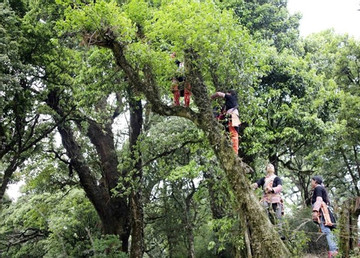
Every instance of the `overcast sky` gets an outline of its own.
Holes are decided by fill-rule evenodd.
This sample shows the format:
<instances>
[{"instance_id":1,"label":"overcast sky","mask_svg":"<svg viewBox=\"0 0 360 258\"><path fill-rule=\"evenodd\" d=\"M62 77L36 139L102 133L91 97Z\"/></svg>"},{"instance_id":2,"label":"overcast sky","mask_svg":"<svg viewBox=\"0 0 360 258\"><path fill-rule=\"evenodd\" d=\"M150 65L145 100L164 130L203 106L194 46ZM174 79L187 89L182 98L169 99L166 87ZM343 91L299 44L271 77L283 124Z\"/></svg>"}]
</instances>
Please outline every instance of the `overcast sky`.
<instances>
[{"instance_id":1,"label":"overcast sky","mask_svg":"<svg viewBox=\"0 0 360 258\"><path fill-rule=\"evenodd\" d=\"M301 36L306 36L312 33L321 31L327 29L334 28L336 33L341 33L339 34L347 33L360 41L360 0L288 0L288 9L291 14L298 12L302 13L303 17L300 23L300 32Z\"/></svg>"}]
</instances>

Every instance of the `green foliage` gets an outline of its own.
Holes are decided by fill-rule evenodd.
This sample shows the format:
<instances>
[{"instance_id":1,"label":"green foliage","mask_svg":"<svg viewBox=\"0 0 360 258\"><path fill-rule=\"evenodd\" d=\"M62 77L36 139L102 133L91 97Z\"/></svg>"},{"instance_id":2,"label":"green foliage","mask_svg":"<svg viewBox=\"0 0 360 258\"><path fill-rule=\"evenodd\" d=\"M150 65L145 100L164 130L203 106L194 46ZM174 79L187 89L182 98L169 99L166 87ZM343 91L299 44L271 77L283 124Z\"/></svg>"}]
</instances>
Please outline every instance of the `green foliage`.
<instances>
[{"instance_id":1,"label":"green foliage","mask_svg":"<svg viewBox=\"0 0 360 258\"><path fill-rule=\"evenodd\" d=\"M119 236L111 235L107 235L103 236L99 239L95 239L93 245L93 253L95 257L111 257L115 258L116 257L122 258L126 258L129 256L128 255L120 251L121 249L121 242L118 237Z\"/></svg>"},{"instance_id":2,"label":"green foliage","mask_svg":"<svg viewBox=\"0 0 360 258\"><path fill-rule=\"evenodd\" d=\"M235 248L239 250L243 249L245 246L244 240L240 233L239 223L237 218L229 217L224 217L224 218L213 220L210 223L212 229L217 237L217 243L213 242L209 242L208 249L211 250L215 247L215 253L217 253L226 250L229 243L232 243Z\"/></svg>"},{"instance_id":3,"label":"green foliage","mask_svg":"<svg viewBox=\"0 0 360 258\"><path fill-rule=\"evenodd\" d=\"M283 52L283 53L269 57L269 65L271 68L266 76L264 76L259 84L255 89L257 108L248 110L255 113L248 113L248 119L253 122L245 131L245 135L248 140L243 143L246 147L246 152L250 154L257 153L264 150L263 156L267 157L273 162L277 162L280 156L293 155L295 150L298 151L299 146L315 141L317 135L321 134L323 129L323 124L321 120L317 118L317 114L310 103L316 99L314 95L308 94L311 92L314 78L311 73L306 72L306 63L289 52ZM277 153L283 153L276 158L272 157Z\"/></svg>"},{"instance_id":4,"label":"green foliage","mask_svg":"<svg viewBox=\"0 0 360 258\"><path fill-rule=\"evenodd\" d=\"M130 0L128 4L124 6L125 13L128 15L132 22L141 27L144 26L145 22L149 19L151 18L151 10L148 3L144 0Z\"/></svg>"},{"instance_id":5,"label":"green foliage","mask_svg":"<svg viewBox=\"0 0 360 258\"><path fill-rule=\"evenodd\" d=\"M0 153L1 163L4 167L0 174L1 178L2 190L0 196L1 199L6 188L7 184L13 180L17 180L21 177L15 177L14 172L32 155L36 154L40 148L41 141L50 134L53 129L53 124L46 116L49 111L42 108L42 96L38 91L40 87L38 79L41 69L32 63L27 51L29 46L28 31L24 29L23 19L15 15L16 14L7 3L1 3L1 10L0 12L1 20L5 22L0 25L1 40L0 45L0 70L1 78L0 89L1 93L0 102L0 138L2 148ZM17 7L22 8L26 6L20 3Z\"/></svg>"},{"instance_id":6,"label":"green foliage","mask_svg":"<svg viewBox=\"0 0 360 258\"><path fill-rule=\"evenodd\" d=\"M73 1L58 0L57 3L64 6L68 6L65 11L66 21L58 23L58 28L61 33L73 31L90 32L104 33L104 30L110 30L116 33L118 40L122 42L130 42L135 36L136 30L131 21L123 11L119 7L115 1L99 1L94 4L84 4L80 2L72 6Z\"/></svg>"},{"instance_id":7,"label":"green foliage","mask_svg":"<svg viewBox=\"0 0 360 258\"><path fill-rule=\"evenodd\" d=\"M305 253L319 254L327 251L327 244L325 236L321 236L318 226L312 221L311 216L311 209L293 206L293 210L290 215L285 216L285 225L284 229L286 240L287 245L292 254L296 257L301 257Z\"/></svg>"},{"instance_id":8,"label":"green foliage","mask_svg":"<svg viewBox=\"0 0 360 258\"><path fill-rule=\"evenodd\" d=\"M299 14L290 15L287 9L287 1L281 0L273 0L269 1L226 1L226 3L219 1L221 7L233 10L239 21L243 25L257 38L261 41L267 40L280 51L287 49L298 49L299 30L298 29L301 15Z\"/></svg>"},{"instance_id":9,"label":"green foliage","mask_svg":"<svg viewBox=\"0 0 360 258\"><path fill-rule=\"evenodd\" d=\"M204 156L209 155L206 151L207 146L203 139L203 134L184 118L161 118L154 115L151 119L151 126L142 140L140 146L144 161L147 165L144 169L144 194L147 201L145 207L145 238L146 244L150 250L149 255L160 256L165 252L174 257L183 257L187 255L189 232L189 228L195 238L195 249L196 255L203 255L209 258L216 251L205 248L212 239L211 230L207 223L209 218L208 203L208 193L201 179L202 173L208 169L208 165Z\"/></svg>"},{"instance_id":10,"label":"green foliage","mask_svg":"<svg viewBox=\"0 0 360 258\"><path fill-rule=\"evenodd\" d=\"M146 28L150 39L162 38L168 40L174 44L180 44L178 45L174 45L175 50L183 49L186 45L194 47L197 51L206 50L219 51L219 47L226 51L226 46L217 43L221 42L226 43L233 32L225 30L225 27L222 31L220 26L225 26L230 29L235 26L234 21L230 13L226 12L220 13L215 4L208 2L203 3L190 1L175 1L161 7L154 15L153 19ZM225 33L225 32L231 33L229 35Z\"/></svg>"},{"instance_id":11,"label":"green foliage","mask_svg":"<svg viewBox=\"0 0 360 258\"><path fill-rule=\"evenodd\" d=\"M102 240L98 226L99 221L95 211L91 204L85 197L81 190L72 190L65 194L59 192L51 194L47 193L43 193L40 195L29 195L21 197L18 201L2 211L0 216L3 223L1 234L1 241L5 246L9 245L9 250L1 246L1 252L10 256L15 255L19 257L26 252L33 256L53 257L59 254L74 256L80 256L91 249L91 238L96 239L100 244ZM26 239L27 232L38 232L38 237Z\"/></svg>"},{"instance_id":12,"label":"green foliage","mask_svg":"<svg viewBox=\"0 0 360 258\"><path fill-rule=\"evenodd\" d=\"M116 39L124 48L126 58L137 72L149 66L165 103L169 101L170 80L178 69L169 55L174 50L180 60L184 60L186 50L192 49L198 53L203 76L209 92L233 88L239 93L241 120L248 123L241 142L244 154L253 156L258 177L264 164L270 160L277 163L279 175L284 178L284 192L296 202L296 208L286 220L288 246L295 257L306 251L308 242L313 249L325 250L325 242L318 246L316 228L309 220L309 211L299 207L306 203L309 179L314 172L324 175L330 193L340 199L359 195L359 176L355 169L358 162L360 98L358 72L360 53L359 42L346 36L336 35L331 31L315 34L303 41L298 40L299 15L290 16L286 9L285 1L108 1L39 0L35 1L9 1L10 5L1 2L0 49L1 96L0 101L0 142L9 148L6 156L1 148L1 175L22 145L39 136L49 128L49 117L59 118L44 102L51 91L61 92L60 104L70 115L66 118L84 154L86 163L95 175L95 181L101 177L102 168L95 149L87 137L90 119L103 126L117 114L125 115L131 86L117 66L109 49L88 47L99 40ZM187 120L171 117L163 118L150 114L142 137L135 149L135 157L141 159L143 177L134 179L136 162L130 154L125 133L120 129L113 135L118 148L119 163L118 171L131 171L119 181L119 192L126 197L139 188L144 193L145 239L150 255L180 257L188 255L190 237L194 236L195 254L200 257L215 257L221 253L232 255L231 250L243 251L244 244L238 219L234 217L231 203L233 198L204 134ZM69 164L54 161L54 150L63 161L70 162L62 148L53 143L57 138L48 132L42 146L27 149L19 154L23 160L32 157L16 174L17 178L25 177L26 184L24 196L15 203L5 202L1 208L0 244L1 255L15 257L46 257L67 256L124 257L118 236L101 234L99 220L95 210L82 191L68 187L77 183L78 177L68 178ZM27 240L20 237L23 232L38 234L37 238ZM41 122L35 128L31 122L40 117ZM14 240L15 236L25 241L21 243ZM216 207L220 218L214 219ZM139 72L141 79L146 80L145 74ZM215 183L211 193L209 183ZM41 155L33 155L41 150Z\"/></svg>"},{"instance_id":13,"label":"green foliage","mask_svg":"<svg viewBox=\"0 0 360 258\"><path fill-rule=\"evenodd\" d=\"M111 104L109 104L107 112L104 114L97 114L99 103L104 102L109 98L109 96L115 92L123 90L124 84L121 73L115 68L115 64L113 62L113 58L110 51L106 49L97 49L93 48L84 53L73 51L70 53L74 59L78 59L78 75L73 82L78 86L73 88L73 96L74 100L78 105L83 107L85 112L98 119L105 119L108 113L114 112L118 102L113 94L111 98Z\"/></svg>"},{"instance_id":14,"label":"green foliage","mask_svg":"<svg viewBox=\"0 0 360 258\"><path fill-rule=\"evenodd\" d=\"M221 11L214 3L210 2L180 1L174 1L164 5L155 12L153 19L148 21L145 31L147 36L151 41L153 47L160 49L164 48L164 44L169 49L176 52L181 59L184 50L189 49L195 50L201 58L204 75L209 85L213 85L217 88L222 88L226 85L228 89L247 85L256 79L252 77L261 72L261 67L263 63L262 58L258 53L263 51L260 46L256 45L245 30L236 23L231 12L225 10Z\"/></svg>"},{"instance_id":15,"label":"green foliage","mask_svg":"<svg viewBox=\"0 0 360 258\"><path fill-rule=\"evenodd\" d=\"M359 57L359 43L345 35L336 35L332 30L313 35L307 39L305 47L307 51L306 56L306 60L312 60L313 64L318 68L318 73L322 75L324 79L324 83L316 103L317 109L321 111L321 118L326 121L325 134L329 141L324 141L321 149L315 151L322 161L327 161L320 163L322 172L326 183L330 188L335 184L337 189L335 197L339 199L359 195L359 185L352 183L359 181L357 174L353 172L352 165L356 163L357 147L359 142L358 131L358 117L359 107L358 102L359 96L359 92L356 88L359 83L355 78L357 77L354 67L358 61Z\"/></svg>"},{"instance_id":16,"label":"green foliage","mask_svg":"<svg viewBox=\"0 0 360 258\"><path fill-rule=\"evenodd\" d=\"M286 239L286 243L290 251L294 257L302 257L305 251L308 246L311 239L310 234L303 229L305 228L302 228L303 224L299 224L299 222L308 223L312 223L312 221L309 222L308 218L305 218L299 217L299 212L296 212L297 217L291 217L286 219L284 224L283 225L285 233L284 235Z\"/></svg>"}]
</instances>

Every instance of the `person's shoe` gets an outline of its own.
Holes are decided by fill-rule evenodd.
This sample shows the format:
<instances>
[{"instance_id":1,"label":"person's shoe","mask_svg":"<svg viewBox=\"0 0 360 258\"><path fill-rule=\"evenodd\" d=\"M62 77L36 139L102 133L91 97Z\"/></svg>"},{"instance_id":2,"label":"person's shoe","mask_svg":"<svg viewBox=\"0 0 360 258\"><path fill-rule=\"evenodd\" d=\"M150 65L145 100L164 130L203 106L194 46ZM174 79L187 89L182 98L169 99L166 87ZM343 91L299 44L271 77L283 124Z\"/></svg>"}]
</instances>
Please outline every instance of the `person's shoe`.
<instances>
[{"instance_id":1,"label":"person's shoe","mask_svg":"<svg viewBox=\"0 0 360 258\"><path fill-rule=\"evenodd\" d=\"M328 258L330 258L335 257L338 253L338 251L336 250L334 251L329 251L328 254Z\"/></svg>"}]
</instances>

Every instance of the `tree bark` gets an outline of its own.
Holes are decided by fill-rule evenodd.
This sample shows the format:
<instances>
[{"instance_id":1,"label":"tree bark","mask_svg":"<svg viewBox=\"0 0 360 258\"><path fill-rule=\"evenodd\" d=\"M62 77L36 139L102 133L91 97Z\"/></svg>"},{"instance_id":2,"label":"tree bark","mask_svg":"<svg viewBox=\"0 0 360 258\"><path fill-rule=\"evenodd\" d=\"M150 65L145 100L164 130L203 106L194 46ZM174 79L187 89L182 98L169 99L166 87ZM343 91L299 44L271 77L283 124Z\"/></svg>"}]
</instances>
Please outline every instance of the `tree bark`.
<instances>
[{"instance_id":1,"label":"tree bark","mask_svg":"<svg viewBox=\"0 0 360 258\"><path fill-rule=\"evenodd\" d=\"M130 197L131 221L131 243L130 258L138 258L143 256L144 250L144 217L143 212L142 189L142 166L141 153L139 148L137 148L140 135L141 135L143 122L143 110L141 100L135 100L130 89L128 92L130 100L129 99L130 113L130 135L129 139L130 147L130 157L134 162L134 171L132 174L133 185L132 190Z\"/></svg>"},{"instance_id":2,"label":"tree bark","mask_svg":"<svg viewBox=\"0 0 360 258\"><path fill-rule=\"evenodd\" d=\"M68 121L61 122L58 126L58 130L61 136L63 146L65 148L71 164L77 173L80 179L80 183L90 201L91 201L99 216L102 223L102 227L104 234L117 234L122 242L122 252L128 252L128 239L130 234L129 215L130 214L128 202L126 197L116 197L112 196L111 190L116 187L119 177L119 173L117 169L118 164L110 125L106 125L103 133L103 127L98 124L94 121L88 119L89 125L87 134L91 141L94 145L100 158L103 178L99 184L89 166L80 147L75 138L74 133ZM63 118L64 111L60 104L58 92L55 90L48 94L47 104ZM56 121L60 118L54 114L53 119Z\"/></svg>"},{"instance_id":3,"label":"tree bark","mask_svg":"<svg viewBox=\"0 0 360 258\"><path fill-rule=\"evenodd\" d=\"M194 228L193 223L194 219L191 218L191 204L193 196L194 195L196 191L195 186L193 181L191 181L191 191L187 197L186 195L185 202L185 209L184 213L185 217L185 224L187 241L188 249L188 258L195 258L194 233L193 230Z\"/></svg>"},{"instance_id":4,"label":"tree bark","mask_svg":"<svg viewBox=\"0 0 360 258\"><path fill-rule=\"evenodd\" d=\"M24 159L24 158L14 156L10 163L5 170L4 173L1 183L0 188L0 206L1 206L3 198L4 195L8 184L10 180L12 175L15 171L17 168L19 164L23 163Z\"/></svg>"},{"instance_id":5,"label":"tree bark","mask_svg":"<svg viewBox=\"0 0 360 258\"><path fill-rule=\"evenodd\" d=\"M199 67L198 58L194 51L188 49L185 56L187 65L186 69L189 73L188 77L192 86L192 91L195 103L199 109L199 115L200 119L197 120L200 128L204 130L210 143L224 170L228 180L236 197L237 205L236 209L240 217L244 217L248 223L249 229L251 233L251 240L252 248L255 257L285 257L290 254L264 213L261 206L253 192L250 188L250 184L246 177L246 172L251 170L232 150L230 144L221 132L220 128L216 121L212 116L209 95L203 81Z\"/></svg>"},{"instance_id":6,"label":"tree bark","mask_svg":"<svg viewBox=\"0 0 360 258\"><path fill-rule=\"evenodd\" d=\"M354 182L353 187L354 185L355 190L357 195L360 196L360 190L357 185L358 179L358 178L354 172L353 170L353 166L350 163L345 153L345 151L342 147L340 150L340 151L343 158L344 162L351 177L352 178L352 182Z\"/></svg>"},{"instance_id":7,"label":"tree bark","mask_svg":"<svg viewBox=\"0 0 360 258\"><path fill-rule=\"evenodd\" d=\"M171 224L173 223L171 215L171 206L169 202L168 198L162 198L163 200L163 207L165 219L165 223L169 228L171 230L166 230L166 234L168 249L168 257L171 258L175 257L176 239L177 241L176 236L177 232L172 228L176 228ZM168 194L168 187L166 183L164 181L164 186L161 190L161 195L163 196L167 196Z\"/></svg>"},{"instance_id":8,"label":"tree bark","mask_svg":"<svg viewBox=\"0 0 360 258\"><path fill-rule=\"evenodd\" d=\"M358 218L360 214L360 197L359 197L349 199L343 203L340 215L339 223L340 235L339 247L343 257L350 257L351 252L357 247L359 239L358 234Z\"/></svg>"}]
</instances>

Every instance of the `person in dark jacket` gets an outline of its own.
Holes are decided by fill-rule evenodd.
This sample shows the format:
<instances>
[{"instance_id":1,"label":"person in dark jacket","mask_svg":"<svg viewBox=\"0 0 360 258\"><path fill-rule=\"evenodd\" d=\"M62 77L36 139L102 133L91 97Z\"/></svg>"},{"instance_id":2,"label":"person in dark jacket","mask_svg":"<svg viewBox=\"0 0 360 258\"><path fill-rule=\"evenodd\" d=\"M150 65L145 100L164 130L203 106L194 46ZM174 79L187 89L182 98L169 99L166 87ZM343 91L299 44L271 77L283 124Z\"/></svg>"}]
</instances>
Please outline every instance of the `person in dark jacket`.
<instances>
[{"instance_id":1,"label":"person in dark jacket","mask_svg":"<svg viewBox=\"0 0 360 258\"><path fill-rule=\"evenodd\" d=\"M331 231L333 225L330 218L327 206L330 202L326 191L323 184L323 179L319 176L313 176L311 182L311 186L313 190L312 201L312 217L313 221L319 225L322 233L326 235L327 242L329 247L328 257L335 257L338 253L338 249L335 237L334 236Z\"/></svg>"},{"instance_id":2,"label":"person in dark jacket","mask_svg":"<svg viewBox=\"0 0 360 258\"><path fill-rule=\"evenodd\" d=\"M239 117L238 104L237 95L235 90L230 90L225 93L221 92L217 92L211 96L211 99L220 98L224 98L225 100L225 104L222 111L221 112L217 117L218 120L222 121L226 119L225 125L226 129L230 134L230 138L231 138L233 148L236 154L238 154L239 142L239 127L241 123Z\"/></svg>"}]
</instances>

